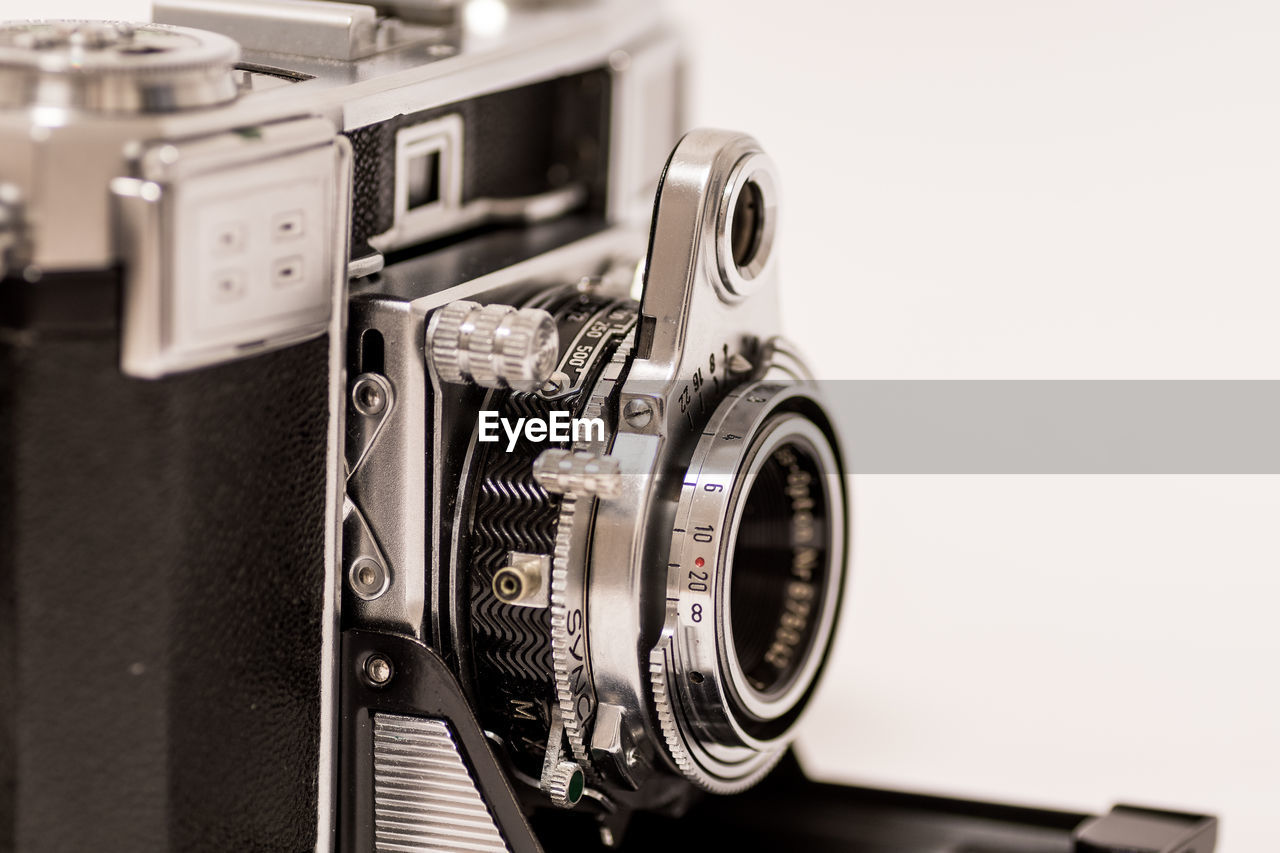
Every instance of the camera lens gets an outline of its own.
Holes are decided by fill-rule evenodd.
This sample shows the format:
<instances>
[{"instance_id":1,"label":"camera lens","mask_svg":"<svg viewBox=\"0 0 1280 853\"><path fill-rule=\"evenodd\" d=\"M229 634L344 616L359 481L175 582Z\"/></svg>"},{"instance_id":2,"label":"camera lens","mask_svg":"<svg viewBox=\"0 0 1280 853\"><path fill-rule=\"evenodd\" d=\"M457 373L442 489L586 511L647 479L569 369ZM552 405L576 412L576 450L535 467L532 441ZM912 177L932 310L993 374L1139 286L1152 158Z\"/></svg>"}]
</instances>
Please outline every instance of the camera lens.
<instances>
[{"instance_id":1,"label":"camera lens","mask_svg":"<svg viewBox=\"0 0 1280 853\"><path fill-rule=\"evenodd\" d=\"M467 607L458 620L467 635L458 648L487 728L506 745L513 768L535 780L556 769L546 764L548 743L582 766L589 784L612 792L635 791L664 763L707 791L741 791L762 777L786 751L824 663L838 611L846 545L844 487L834 431L809 382L756 380L727 387L697 410L688 407L689 434L673 431L668 467L661 475L626 478L606 495L573 472L537 479L548 445L519 436L507 447L475 440L466 463L473 479L459 507L458 583L465 585ZM574 289L552 292L539 303L555 318L563 348L556 368L567 381L531 392L493 389L485 402L509 422L561 412L603 414L616 430L609 455L624 470L628 456L653 445L627 408L642 411L647 398L622 399L618 389L638 338L636 304ZM615 560L602 556L633 520L610 515L635 499L658 571L645 555ZM597 458L610 441L584 437L558 449L564 460ZM517 579L513 566L527 564L538 571ZM713 363L724 366L730 357L723 349Z\"/></svg>"},{"instance_id":2,"label":"camera lens","mask_svg":"<svg viewBox=\"0 0 1280 853\"><path fill-rule=\"evenodd\" d=\"M749 688L761 698L777 697L787 691L813 643L829 548L826 538L825 497L818 478L822 476L812 450L798 442L788 442L772 452L749 485L730 559L729 579L730 645Z\"/></svg>"},{"instance_id":3,"label":"camera lens","mask_svg":"<svg viewBox=\"0 0 1280 853\"><path fill-rule=\"evenodd\" d=\"M802 384L756 382L728 396L703 431L684 478L668 556L667 611L662 636L649 661L663 736L679 769L700 786L719 793L740 790L762 776L785 750L817 681L832 636L843 577L845 530L844 485L830 422Z\"/></svg>"}]
</instances>

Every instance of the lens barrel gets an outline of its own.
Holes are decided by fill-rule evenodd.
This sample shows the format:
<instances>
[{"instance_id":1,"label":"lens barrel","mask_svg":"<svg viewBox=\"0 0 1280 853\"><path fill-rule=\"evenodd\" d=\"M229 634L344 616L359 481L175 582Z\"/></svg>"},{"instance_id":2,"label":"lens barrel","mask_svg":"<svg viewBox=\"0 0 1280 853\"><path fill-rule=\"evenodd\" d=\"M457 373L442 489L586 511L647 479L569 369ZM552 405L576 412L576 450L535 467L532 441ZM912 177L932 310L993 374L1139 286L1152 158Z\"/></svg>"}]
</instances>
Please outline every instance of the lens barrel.
<instances>
[{"instance_id":1,"label":"lens barrel","mask_svg":"<svg viewBox=\"0 0 1280 853\"><path fill-rule=\"evenodd\" d=\"M709 791L730 792L749 786L768 771L789 745L793 730L811 695L829 648L839 605L845 559L845 491L834 432L807 385L757 382L733 392L722 402L703 433L684 480L672 534L666 592L667 612L662 635L650 658L654 694L663 735L673 762L686 776Z\"/></svg>"}]
</instances>

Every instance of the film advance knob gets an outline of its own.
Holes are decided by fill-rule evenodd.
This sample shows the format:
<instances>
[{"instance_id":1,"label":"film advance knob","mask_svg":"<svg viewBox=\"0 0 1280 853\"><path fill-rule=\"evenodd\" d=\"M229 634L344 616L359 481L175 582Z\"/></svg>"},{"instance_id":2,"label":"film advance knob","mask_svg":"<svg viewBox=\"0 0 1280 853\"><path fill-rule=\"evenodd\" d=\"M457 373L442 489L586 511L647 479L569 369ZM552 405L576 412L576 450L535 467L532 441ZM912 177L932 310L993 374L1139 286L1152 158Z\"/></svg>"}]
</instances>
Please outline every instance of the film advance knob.
<instances>
[{"instance_id":1,"label":"film advance knob","mask_svg":"<svg viewBox=\"0 0 1280 853\"><path fill-rule=\"evenodd\" d=\"M455 383L470 382L489 388L533 392L542 387L553 372L559 349L559 340L554 320L545 310L529 308L518 309L502 304L481 305L468 301L456 301L445 306L435 313L427 329L427 354L442 380Z\"/></svg>"}]
</instances>

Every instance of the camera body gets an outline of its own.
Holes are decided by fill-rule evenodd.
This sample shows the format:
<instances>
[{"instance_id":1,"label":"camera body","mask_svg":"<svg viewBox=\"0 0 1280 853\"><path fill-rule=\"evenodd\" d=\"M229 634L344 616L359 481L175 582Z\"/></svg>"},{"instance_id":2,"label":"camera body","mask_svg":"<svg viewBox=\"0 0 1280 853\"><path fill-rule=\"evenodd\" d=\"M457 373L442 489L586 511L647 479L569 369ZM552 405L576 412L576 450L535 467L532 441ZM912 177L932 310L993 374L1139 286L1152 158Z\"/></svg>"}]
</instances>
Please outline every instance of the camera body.
<instances>
[{"instance_id":1,"label":"camera body","mask_svg":"<svg viewBox=\"0 0 1280 853\"><path fill-rule=\"evenodd\" d=\"M1216 819L1122 805L1099 817L813 784L785 754L820 676L839 616L850 528L840 439L804 363L779 332L777 255L778 175L757 142L737 132L683 129L680 48L657 14L640 0L372 0L158 0L155 25L53 21L0 25L0 691L0 850L524 850L605 845L630 849L770 846L847 852L1036 849L1105 853L1212 851Z\"/></svg>"},{"instance_id":2,"label":"camera body","mask_svg":"<svg viewBox=\"0 0 1280 853\"><path fill-rule=\"evenodd\" d=\"M640 2L499 3L163 0L154 25L72 22L16 23L0 28L0 490L6 496L0 586L0 712L0 849L534 849L581 833L616 846L634 814L683 814L703 791L732 794L758 782L783 756L821 672L839 613L848 531L841 445L802 360L779 334L775 167L750 136L683 128L680 48L657 14Z\"/></svg>"}]
</instances>

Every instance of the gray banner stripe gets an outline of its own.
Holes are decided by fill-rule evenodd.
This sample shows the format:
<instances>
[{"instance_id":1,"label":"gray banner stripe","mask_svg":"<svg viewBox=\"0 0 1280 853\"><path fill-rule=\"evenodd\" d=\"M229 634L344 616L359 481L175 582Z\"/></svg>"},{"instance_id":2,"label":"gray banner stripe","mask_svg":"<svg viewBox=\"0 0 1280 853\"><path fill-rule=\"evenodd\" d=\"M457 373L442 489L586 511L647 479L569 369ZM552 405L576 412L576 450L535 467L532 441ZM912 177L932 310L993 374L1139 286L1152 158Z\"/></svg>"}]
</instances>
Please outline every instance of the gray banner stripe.
<instances>
[{"instance_id":1,"label":"gray banner stripe","mask_svg":"<svg viewBox=\"0 0 1280 853\"><path fill-rule=\"evenodd\" d=\"M1080 474L1084 475L1205 474L1248 475L1280 474L1280 381L893 381L828 381L819 383L822 398L837 420L853 474Z\"/></svg>"}]
</instances>

